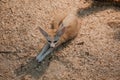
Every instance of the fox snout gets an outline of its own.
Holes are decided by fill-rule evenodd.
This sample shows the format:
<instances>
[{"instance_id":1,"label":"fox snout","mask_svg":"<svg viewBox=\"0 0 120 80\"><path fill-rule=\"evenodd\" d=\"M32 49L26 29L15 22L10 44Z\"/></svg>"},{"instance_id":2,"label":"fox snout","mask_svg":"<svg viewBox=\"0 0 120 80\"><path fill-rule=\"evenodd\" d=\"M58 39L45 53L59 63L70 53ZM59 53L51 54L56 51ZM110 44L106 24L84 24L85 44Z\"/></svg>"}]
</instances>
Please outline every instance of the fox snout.
<instances>
[{"instance_id":1,"label":"fox snout","mask_svg":"<svg viewBox=\"0 0 120 80\"><path fill-rule=\"evenodd\" d=\"M55 47L55 43L51 43L50 46L50 47L54 48Z\"/></svg>"}]
</instances>

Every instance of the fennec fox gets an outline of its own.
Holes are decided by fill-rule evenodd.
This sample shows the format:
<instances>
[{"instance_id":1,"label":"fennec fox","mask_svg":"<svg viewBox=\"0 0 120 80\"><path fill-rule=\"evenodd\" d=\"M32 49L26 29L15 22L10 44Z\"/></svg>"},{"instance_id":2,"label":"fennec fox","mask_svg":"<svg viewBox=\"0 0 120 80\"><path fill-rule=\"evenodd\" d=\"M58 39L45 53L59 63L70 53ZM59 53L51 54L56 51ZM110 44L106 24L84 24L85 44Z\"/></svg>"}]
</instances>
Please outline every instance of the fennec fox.
<instances>
[{"instance_id":1,"label":"fennec fox","mask_svg":"<svg viewBox=\"0 0 120 80\"><path fill-rule=\"evenodd\" d=\"M46 39L46 43L39 54L36 58L37 61L40 62L48 55L54 51L54 49L63 43L67 41L76 37L78 33L79 29L78 23L78 19L76 15L74 14L71 14L67 15L60 15L56 16L56 18L57 19L53 20L50 30L49 28L47 32L43 30L43 29L39 27L39 29L42 34Z\"/></svg>"}]
</instances>

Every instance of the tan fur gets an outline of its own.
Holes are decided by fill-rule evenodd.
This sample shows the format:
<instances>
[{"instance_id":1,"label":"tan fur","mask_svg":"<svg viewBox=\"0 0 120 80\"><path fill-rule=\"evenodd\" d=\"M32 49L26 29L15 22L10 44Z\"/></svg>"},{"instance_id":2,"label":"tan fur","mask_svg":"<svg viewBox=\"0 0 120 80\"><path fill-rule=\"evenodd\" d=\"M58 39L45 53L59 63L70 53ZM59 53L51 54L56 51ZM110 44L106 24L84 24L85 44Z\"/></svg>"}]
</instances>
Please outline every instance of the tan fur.
<instances>
[{"instance_id":1,"label":"tan fur","mask_svg":"<svg viewBox=\"0 0 120 80\"><path fill-rule=\"evenodd\" d=\"M65 27L65 31L64 34L63 34L58 42L58 46L59 45L62 43L67 41L76 37L79 31L78 20L77 16L74 14L67 14L69 15L65 14L61 15L62 14L56 16L56 17L52 22L52 28L48 30L48 34L52 37L54 37L56 33L59 28L60 25L59 25L62 21L63 26Z\"/></svg>"}]
</instances>

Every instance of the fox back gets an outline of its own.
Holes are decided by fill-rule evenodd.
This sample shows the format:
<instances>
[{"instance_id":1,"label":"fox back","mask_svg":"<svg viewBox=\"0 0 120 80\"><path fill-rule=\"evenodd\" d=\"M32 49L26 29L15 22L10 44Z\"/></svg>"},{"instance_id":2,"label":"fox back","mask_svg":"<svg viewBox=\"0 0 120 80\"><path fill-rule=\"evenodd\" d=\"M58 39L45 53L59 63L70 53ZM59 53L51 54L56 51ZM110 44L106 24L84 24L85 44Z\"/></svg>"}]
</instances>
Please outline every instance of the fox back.
<instances>
[{"instance_id":1,"label":"fox back","mask_svg":"<svg viewBox=\"0 0 120 80\"><path fill-rule=\"evenodd\" d=\"M51 28L46 31L45 32L42 28L38 28L40 29L40 31L46 39L47 41L50 45L50 47L54 47L52 48L56 47L65 42L76 37L79 31L78 20L77 16L75 14L71 14L67 15L66 14L62 15L57 15L53 21L52 20Z\"/></svg>"}]
</instances>

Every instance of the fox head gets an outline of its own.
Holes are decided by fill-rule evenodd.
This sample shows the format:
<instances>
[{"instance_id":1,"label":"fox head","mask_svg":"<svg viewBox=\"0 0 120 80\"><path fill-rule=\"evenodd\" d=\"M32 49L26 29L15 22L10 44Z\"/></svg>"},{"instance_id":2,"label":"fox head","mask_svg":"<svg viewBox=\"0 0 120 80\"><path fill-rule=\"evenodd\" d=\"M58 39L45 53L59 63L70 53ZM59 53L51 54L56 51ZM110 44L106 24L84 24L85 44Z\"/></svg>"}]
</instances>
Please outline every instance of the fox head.
<instances>
[{"instance_id":1,"label":"fox head","mask_svg":"<svg viewBox=\"0 0 120 80\"><path fill-rule=\"evenodd\" d=\"M64 34L65 30L65 27L60 27L58 30L54 29L50 29L48 32L48 33L41 28L39 26L39 29L42 34L46 39L48 43L50 46L51 47L53 48L56 47L57 43L58 44L60 37Z\"/></svg>"}]
</instances>

